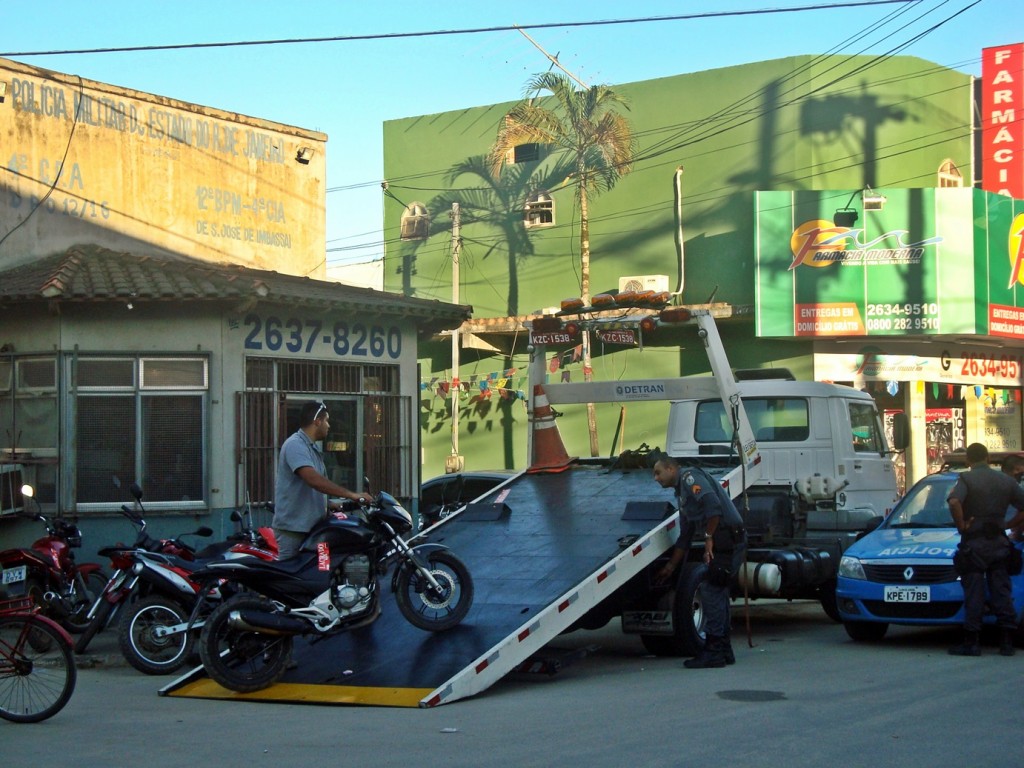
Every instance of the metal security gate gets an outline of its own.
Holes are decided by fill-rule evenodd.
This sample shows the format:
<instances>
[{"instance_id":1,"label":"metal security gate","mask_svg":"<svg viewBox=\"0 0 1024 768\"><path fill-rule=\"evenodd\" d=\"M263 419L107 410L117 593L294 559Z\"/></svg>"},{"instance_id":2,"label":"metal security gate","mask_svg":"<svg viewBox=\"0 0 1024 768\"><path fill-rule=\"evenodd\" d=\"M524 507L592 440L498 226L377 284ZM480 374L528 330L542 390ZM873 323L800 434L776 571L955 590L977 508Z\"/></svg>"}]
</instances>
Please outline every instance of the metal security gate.
<instances>
[{"instance_id":1,"label":"metal security gate","mask_svg":"<svg viewBox=\"0 0 1024 768\"><path fill-rule=\"evenodd\" d=\"M336 482L356 490L362 488L362 474L368 477L374 490L386 490L406 502L414 496L412 478L412 398L400 395L399 366L249 358L246 362L246 389L236 395L237 494L236 505L244 503L246 492L252 502L273 501L276 464L280 445L297 428L296 413L302 402L309 399L323 400L331 408L331 433L324 445L325 459Z\"/></svg>"}]
</instances>

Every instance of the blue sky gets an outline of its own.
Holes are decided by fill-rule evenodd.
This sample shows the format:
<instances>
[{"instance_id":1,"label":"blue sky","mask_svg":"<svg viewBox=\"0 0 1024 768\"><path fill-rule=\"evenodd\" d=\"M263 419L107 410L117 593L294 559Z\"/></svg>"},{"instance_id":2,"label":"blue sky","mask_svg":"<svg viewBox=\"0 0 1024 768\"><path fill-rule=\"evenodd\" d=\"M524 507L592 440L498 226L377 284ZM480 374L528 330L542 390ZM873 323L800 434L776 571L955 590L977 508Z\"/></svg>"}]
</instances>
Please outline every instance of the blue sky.
<instances>
[{"instance_id":1,"label":"blue sky","mask_svg":"<svg viewBox=\"0 0 1024 768\"><path fill-rule=\"evenodd\" d=\"M840 0L715 0L622 2L473 3L314 1L271 2L106 0L99 4L61 0L7 1L0 17L0 56L88 78L327 133L327 257L330 265L365 261L382 257L382 123L387 120L518 99L528 78L551 64L525 36L514 30L469 34L318 43L145 52L30 56L15 53L119 47L373 35L668 16L836 5ZM598 26L528 29L528 35L585 83L618 84L792 55L827 53L886 53L893 49L979 76L981 48L1024 41L1024 4L1017 0L921 0L908 3ZM942 26L902 48L934 25Z\"/></svg>"}]
</instances>

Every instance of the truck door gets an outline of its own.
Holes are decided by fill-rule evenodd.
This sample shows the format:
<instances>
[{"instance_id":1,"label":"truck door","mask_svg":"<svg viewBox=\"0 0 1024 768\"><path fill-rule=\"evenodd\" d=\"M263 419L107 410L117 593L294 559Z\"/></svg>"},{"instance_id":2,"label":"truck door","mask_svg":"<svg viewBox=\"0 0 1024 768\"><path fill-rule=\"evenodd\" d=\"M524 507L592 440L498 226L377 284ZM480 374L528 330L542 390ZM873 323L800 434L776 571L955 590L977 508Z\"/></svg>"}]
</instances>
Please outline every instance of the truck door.
<instances>
[{"instance_id":1,"label":"truck door","mask_svg":"<svg viewBox=\"0 0 1024 768\"><path fill-rule=\"evenodd\" d=\"M873 518L884 515L891 509L897 497L895 475L884 435L884 427L873 401L841 400L838 424L847 424L849 431L845 441L841 428L835 434L839 443L836 447L837 466L837 475L848 480L850 484L836 495L837 525L840 530L858 530Z\"/></svg>"}]
</instances>

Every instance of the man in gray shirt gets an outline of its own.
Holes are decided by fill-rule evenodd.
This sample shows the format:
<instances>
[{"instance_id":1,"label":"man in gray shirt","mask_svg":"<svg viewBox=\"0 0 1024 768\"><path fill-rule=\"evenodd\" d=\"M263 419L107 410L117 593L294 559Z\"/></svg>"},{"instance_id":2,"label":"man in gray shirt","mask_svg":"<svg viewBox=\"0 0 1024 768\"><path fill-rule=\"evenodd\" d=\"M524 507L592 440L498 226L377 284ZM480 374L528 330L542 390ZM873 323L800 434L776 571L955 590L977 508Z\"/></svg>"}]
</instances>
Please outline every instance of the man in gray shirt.
<instances>
[{"instance_id":1,"label":"man in gray shirt","mask_svg":"<svg viewBox=\"0 0 1024 768\"><path fill-rule=\"evenodd\" d=\"M276 477L273 528L278 547L278 559L283 560L295 556L309 531L326 516L329 509L339 506L327 501L329 496L345 498L360 502L367 500L366 496L332 482L324 475L325 469L323 457L317 443L329 434L329 415L326 405L319 401L309 401L302 406L299 419L300 428L284 442L281 448Z\"/></svg>"}]
</instances>

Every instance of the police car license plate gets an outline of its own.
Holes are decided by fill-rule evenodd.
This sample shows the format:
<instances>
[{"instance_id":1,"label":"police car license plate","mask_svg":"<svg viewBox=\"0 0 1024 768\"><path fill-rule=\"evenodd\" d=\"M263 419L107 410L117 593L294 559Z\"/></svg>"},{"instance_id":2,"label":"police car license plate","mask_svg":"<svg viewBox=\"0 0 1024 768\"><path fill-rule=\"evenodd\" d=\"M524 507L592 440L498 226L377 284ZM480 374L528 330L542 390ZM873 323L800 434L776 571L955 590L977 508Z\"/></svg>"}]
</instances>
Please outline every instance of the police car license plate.
<instances>
[{"instance_id":1,"label":"police car license plate","mask_svg":"<svg viewBox=\"0 0 1024 768\"><path fill-rule=\"evenodd\" d=\"M930 602L930 587L926 586L886 586L884 589L884 601L888 603L926 603Z\"/></svg>"},{"instance_id":2,"label":"police car license plate","mask_svg":"<svg viewBox=\"0 0 1024 768\"><path fill-rule=\"evenodd\" d=\"M1 583L5 585L25 581L27 569L26 566L20 566L18 567L4 570Z\"/></svg>"}]
</instances>

